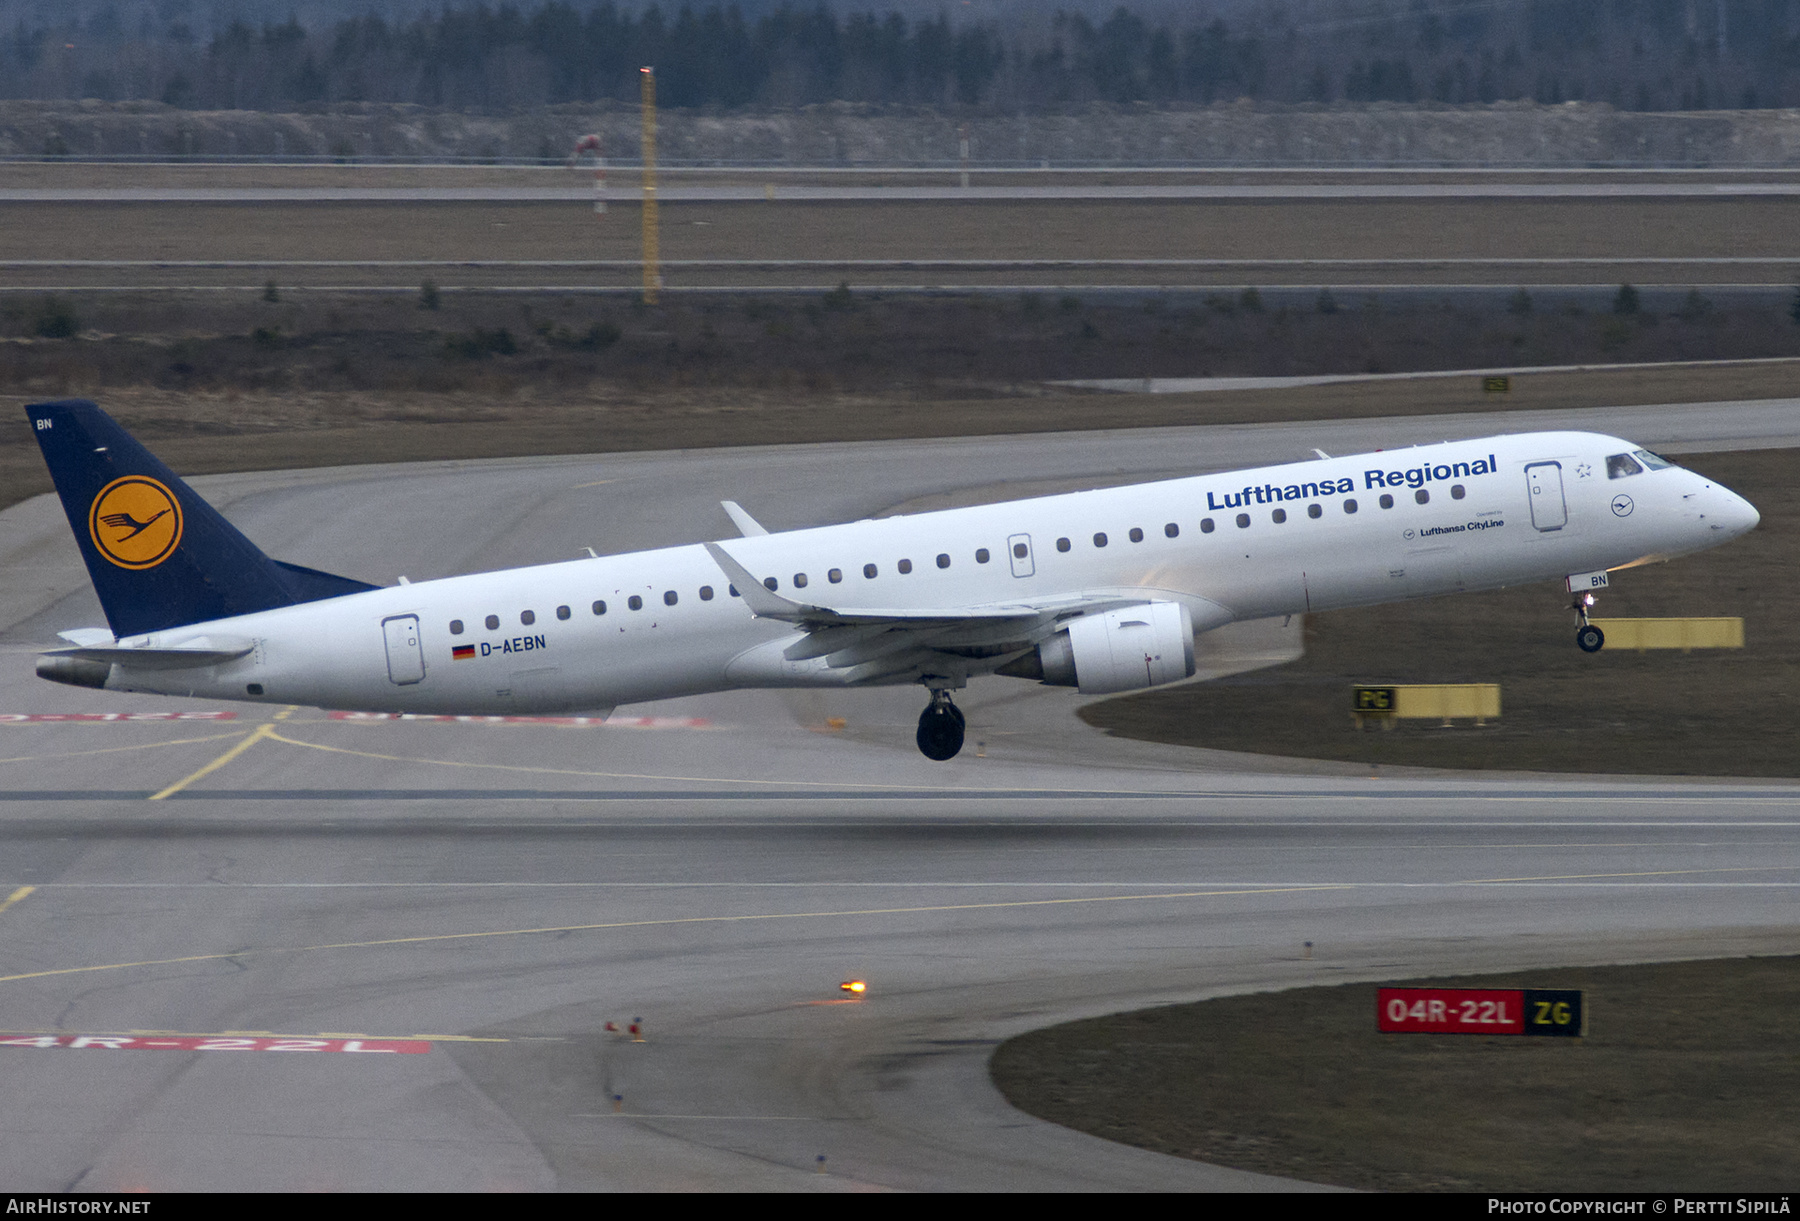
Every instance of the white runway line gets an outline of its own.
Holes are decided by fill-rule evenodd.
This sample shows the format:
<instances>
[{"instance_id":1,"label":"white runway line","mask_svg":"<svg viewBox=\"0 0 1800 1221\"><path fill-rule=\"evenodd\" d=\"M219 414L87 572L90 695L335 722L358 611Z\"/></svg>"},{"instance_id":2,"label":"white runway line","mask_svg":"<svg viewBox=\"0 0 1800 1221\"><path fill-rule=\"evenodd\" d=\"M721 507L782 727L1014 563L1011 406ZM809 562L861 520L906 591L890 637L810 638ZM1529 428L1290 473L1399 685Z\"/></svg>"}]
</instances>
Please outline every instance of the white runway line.
<instances>
[{"instance_id":1,"label":"white runway line","mask_svg":"<svg viewBox=\"0 0 1800 1221\"><path fill-rule=\"evenodd\" d=\"M1800 197L1800 181L1662 182L1489 182L1463 183L1341 183L1068 185L874 186L744 185L659 187L661 202L868 202L873 203L958 202L1242 200L1672 198ZM212 187L0 188L0 203L222 203L594 203L597 195L588 187ZM611 189L599 199L627 205L642 198L639 190Z\"/></svg>"}]
</instances>

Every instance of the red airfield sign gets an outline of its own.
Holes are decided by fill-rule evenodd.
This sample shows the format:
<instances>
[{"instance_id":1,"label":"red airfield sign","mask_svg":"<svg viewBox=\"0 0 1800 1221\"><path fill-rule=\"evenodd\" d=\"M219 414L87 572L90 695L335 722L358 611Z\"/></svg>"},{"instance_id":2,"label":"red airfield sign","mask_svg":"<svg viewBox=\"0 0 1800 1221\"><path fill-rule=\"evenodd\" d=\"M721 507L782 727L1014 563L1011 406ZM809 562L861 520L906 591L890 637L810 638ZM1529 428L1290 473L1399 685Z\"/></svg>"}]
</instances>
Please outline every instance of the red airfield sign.
<instances>
[{"instance_id":1,"label":"red airfield sign","mask_svg":"<svg viewBox=\"0 0 1800 1221\"><path fill-rule=\"evenodd\" d=\"M1579 1037L1584 1033L1585 1017L1580 990L1383 988L1378 990L1377 1028L1384 1033L1416 1033Z\"/></svg>"}]
</instances>

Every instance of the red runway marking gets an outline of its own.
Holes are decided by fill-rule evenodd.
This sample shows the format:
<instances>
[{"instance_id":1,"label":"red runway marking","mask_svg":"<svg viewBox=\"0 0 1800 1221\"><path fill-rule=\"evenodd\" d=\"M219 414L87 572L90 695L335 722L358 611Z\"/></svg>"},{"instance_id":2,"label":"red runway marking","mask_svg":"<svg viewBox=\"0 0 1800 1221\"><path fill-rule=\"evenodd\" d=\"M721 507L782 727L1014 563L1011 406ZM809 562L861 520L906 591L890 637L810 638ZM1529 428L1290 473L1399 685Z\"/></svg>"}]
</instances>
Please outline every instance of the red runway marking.
<instances>
[{"instance_id":1,"label":"red runway marking","mask_svg":"<svg viewBox=\"0 0 1800 1221\"><path fill-rule=\"evenodd\" d=\"M0 1037L0 1047L56 1048L122 1050L167 1049L197 1051L326 1052L400 1054L421 1054L431 1050L431 1043L423 1040L319 1039L272 1037L171 1036L165 1037L102 1035L42 1035Z\"/></svg>"},{"instance_id":2,"label":"red runway marking","mask_svg":"<svg viewBox=\"0 0 1800 1221\"><path fill-rule=\"evenodd\" d=\"M233 710L210 711L107 713L0 713L0 723L159 721L219 721L235 719L238 714Z\"/></svg>"},{"instance_id":3,"label":"red runway marking","mask_svg":"<svg viewBox=\"0 0 1800 1221\"><path fill-rule=\"evenodd\" d=\"M390 713L333 711L327 714L329 719L358 722L376 722L399 721L437 723L540 724L569 726L652 729L691 729L710 728L709 719L696 717L660 717L652 716L630 717L522 715L487 715L394 714Z\"/></svg>"}]
</instances>

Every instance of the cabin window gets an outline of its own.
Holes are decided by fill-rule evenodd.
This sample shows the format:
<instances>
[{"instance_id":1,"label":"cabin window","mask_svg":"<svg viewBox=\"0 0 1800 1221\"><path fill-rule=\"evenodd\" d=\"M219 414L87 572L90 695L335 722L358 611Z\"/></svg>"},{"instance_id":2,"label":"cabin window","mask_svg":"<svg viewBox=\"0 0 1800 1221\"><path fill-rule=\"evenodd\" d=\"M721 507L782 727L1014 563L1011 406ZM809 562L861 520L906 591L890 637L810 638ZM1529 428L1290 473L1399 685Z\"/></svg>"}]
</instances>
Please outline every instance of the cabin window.
<instances>
[{"instance_id":1,"label":"cabin window","mask_svg":"<svg viewBox=\"0 0 1800 1221\"><path fill-rule=\"evenodd\" d=\"M698 592L699 596L702 601L712 601L715 595L713 587L709 586L701 586Z\"/></svg>"},{"instance_id":2,"label":"cabin window","mask_svg":"<svg viewBox=\"0 0 1800 1221\"><path fill-rule=\"evenodd\" d=\"M1107 544L1107 535L1103 532L1093 535L1093 545L1097 548L1104 548Z\"/></svg>"},{"instance_id":3,"label":"cabin window","mask_svg":"<svg viewBox=\"0 0 1800 1221\"><path fill-rule=\"evenodd\" d=\"M675 606L678 601L678 593L672 589L664 592L663 598L664 604L668 606Z\"/></svg>"},{"instance_id":4,"label":"cabin window","mask_svg":"<svg viewBox=\"0 0 1800 1221\"><path fill-rule=\"evenodd\" d=\"M988 549L984 548L979 548L975 554L977 564L987 564L990 560L990 553Z\"/></svg>"},{"instance_id":5,"label":"cabin window","mask_svg":"<svg viewBox=\"0 0 1800 1221\"><path fill-rule=\"evenodd\" d=\"M1144 533L1142 529L1133 527L1129 532L1128 536L1131 542L1136 543L1142 542L1144 538Z\"/></svg>"},{"instance_id":6,"label":"cabin window","mask_svg":"<svg viewBox=\"0 0 1800 1221\"><path fill-rule=\"evenodd\" d=\"M833 568L828 571L828 581L834 584L841 583L843 577L842 570L837 568Z\"/></svg>"},{"instance_id":7,"label":"cabin window","mask_svg":"<svg viewBox=\"0 0 1800 1221\"><path fill-rule=\"evenodd\" d=\"M1352 499L1348 499L1343 502L1343 510L1348 515L1354 515L1358 510L1358 504L1356 500Z\"/></svg>"},{"instance_id":8,"label":"cabin window","mask_svg":"<svg viewBox=\"0 0 1800 1221\"><path fill-rule=\"evenodd\" d=\"M1177 537L1179 533L1179 526L1175 523L1166 523L1163 529L1165 536L1172 539Z\"/></svg>"},{"instance_id":9,"label":"cabin window","mask_svg":"<svg viewBox=\"0 0 1800 1221\"><path fill-rule=\"evenodd\" d=\"M535 623L535 613L530 610L521 611L520 620L523 625L529 626Z\"/></svg>"},{"instance_id":10,"label":"cabin window","mask_svg":"<svg viewBox=\"0 0 1800 1221\"><path fill-rule=\"evenodd\" d=\"M1322 507L1319 503L1314 503L1309 505L1307 510L1309 518L1316 519L1322 517Z\"/></svg>"},{"instance_id":11,"label":"cabin window","mask_svg":"<svg viewBox=\"0 0 1800 1221\"><path fill-rule=\"evenodd\" d=\"M1460 484L1455 484L1451 490L1451 495L1453 499L1460 500L1466 498L1466 488Z\"/></svg>"},{"instance_id":12,"label":"cabin window","mask_svg":"<svg viewBox=\"0 0 1800 1221\"><path fill-rule=\"evenodd\" d=\"M1616 479L1628 477L1643 473L1643 467L1629 454L1616 454L1608 457L1606 461L1608 479Z\"/></svg>"},{"instance_id":13,"label":"cabin window","mask_svg":"<svg viewBox=\"0 0 1800 1221\"><path fill-rule=\"evenodd\" d=\"M498 630L500 623L499 619L497 615L488 615L485 620L485 625L488 630Z\"/></svg>"},{"instance_id":14,"label":"cabin window","mask_svg":"<svg viewBox=\"0 0 1800 1221\"><path fill-rule=\"evenodd\" d=\"M912 562L908 559L900 559L897 565L898 571L902 574L909 574L912 570Z\"/></svg>"},{"instance_id":15,"label":"cabin window","mask_svg":"<svg viewBox=\"0 0 1800 1221\"><path fill-rule=\"evenodd\" d=\"M1213 532L1215 528L1213 520L1208 518L1202 520L1200 527L1202 533L1209 534Z\"/></svg>"},{"instance_id":16,"label":"cabin window","mask_svg":"<svg viewBox=\"0 0 1800 1221\"><path fill-rule=\"evenodd\" d=\"M1384 494L1380 496L1378 502L1381 509L1390 509L1394 507L1394 500L1391 494Z\"/></svg>"},{"instance_id":17,"label":"cabin window","mask_svg":"<svg viewBox=\"0 0 1800 1221\"><path fill-rule=\"evenodd\" d=\"M449 626L449 632L453 635L461 635L464 631L464 625L462 620L451 620Z\"/></svg>"},{"instance_id":18,"label":"cabin window","mask_svg":"<svg viewBox=\"0 0 1800 1221\"><path fill-rule=\"evenodd\" d=\"M735 585L728 584L728 592L731 597L736 598L741 596Z\"/></svg>"},{"instance_id":19,"label":"cabin window","mask_svg":"<svg viewBox=\"0 0 1800 1221\"><path fill-rule=\"evenodd\" d=\"M641 610L643 606L643 602L642 597L634 594L628 597L628 608L633 611Z\"/></svg>"},{"instance_id":20,"label":"cabin window","mask_svg":"<svg viewBox=\"0 0 1800 1221\"><path fill-rule=\"evenodd\" d=\"M596 600L592 605L592 613L596 616L601 616L607 614L607 606L604 600Z\"/></svg>"},{"instance_id":21,"label":"cabin window","mask_svg":"<svg viewBox=\"0 0 1800 1221\"><path fill-rule=\"evenodd\" d=\"M874 579L877 575L878 570L876 565L872 563L864 564L863 570L863 574L866 579Z\"/></svg>"},{"instance_id":22,"label":"cabin window","mask_svg":"<svg viewBox=\"0 0 1800 1221\"><path fill-rule=\"evenodd\" d=\"M1287 516L1284 509L1278 508L1273 510L1271 515L1274 523L1279 524L1285 523Z\"/></svg>"},{"instance_id":23,"label":"cabin window","mask_svg":"<svg viewBox=\"0 0 1800 1221\"><path fill-rule=\"evenodd\" d=\"M1247 513L1241 513L1236 516L1236 523L1239 528L1248 528L1251 523L1251 519Z\"/></svg>"},{"instance_id":24,"label":"cabin window","mask_svg":"<svg viewBox=\"0 0 1800 1221\"><path fill-rule=\"evenodd\" d=\"M1013 545L1013 555L1015 558L1022 559L1026 558L1029 552L1029 548L1026 543L1022 542Z\"/></svg>"},{"instance_id":25,"label":"cabin window","mask_svg":"<svg viewBox=\"0 0 1800 1221\"><path fill-rule=\"evenodd\" d=\"M941 569L946 569L950 567L951 561L949 554L939 554L936 558L936 566Z\"/></svg>"},{"instance_id":26,"label":"cabin window","mask_svg":"<svg viewBox=\"0 0 1800 1221\"><path fill-rule=\"evenodd\" d=\"M1068 552L1071 548L1071 542L1067 537L1057 538L1056 547L1059 552Z\"/></svg>"},{"instance_id":27,"label":"cabin window","mask_svg":"<svg viewBox=\"0 0 1800 1221\"><path fill-rule=\"evenodd\" d=\"M1430 498L1430 494L1428 489L1421 488L1416 490L1414 496L1416 504L1425 504L1429 502Z\"/></svg>"},{"instance_id":28,"label":"cabin window","mask_svg":"<svg viewBox=\"0 0 1800 1221\"><path fill-rule=\"evenodd\" d=\"M796 588L805 588L809 582L806 573L796 573L793 578L793 583Z\"/></svg>"},{"instance_id":29,"label":"cabin window","mask_svg":"<svg viewBox=\"0 0 1800 1221\"><path fill-rule=\"evenodd\" d=\"M778 590L778 579L772 576L764 578L763 583L766 588L772 592Z\"/></svg>"},{"instance_id":30,"label":"cabin window","mask_svg":"<svg viewBox=\"0 0 1800 1221\"><path fill-rule=\"evenodd\" d=\"M569 606L565 605L561 605L556 608L556 616L558 620L566 621L571 617L571 610Z\"/></svg>"}]
</instances>

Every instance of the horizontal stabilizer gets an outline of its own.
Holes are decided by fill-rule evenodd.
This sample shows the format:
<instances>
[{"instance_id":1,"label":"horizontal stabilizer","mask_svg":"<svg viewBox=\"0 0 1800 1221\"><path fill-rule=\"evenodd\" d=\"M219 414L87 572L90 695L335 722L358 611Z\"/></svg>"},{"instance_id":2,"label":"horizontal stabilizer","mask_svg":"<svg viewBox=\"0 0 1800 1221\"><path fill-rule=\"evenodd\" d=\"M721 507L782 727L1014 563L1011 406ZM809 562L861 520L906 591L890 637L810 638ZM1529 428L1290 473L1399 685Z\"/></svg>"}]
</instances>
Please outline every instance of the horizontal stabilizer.
<instances>
[{"instance_id":1,"label":"horizontal stabilizer","mask_svg":"<svg viewBox=\"0 0 1800 1221\"><path fill-rule=\"evenodd\" d=\"M109 629L91 628L62 630L56 634L73 645L88 647L113 644L115 640L114 634Z\"/></svg>"},{"instance_id":2,"label":"horizontal stabilizer","mask_svg":"<svg viewBox=\"0 0 1800 1221\"><path fill-rule=\"evenodd\" d=\"M105 664L114 664L137 669L162 670L195 668L225 663L249 654L254 648L253 642L230 639L202 637L179 647L78 647L47 652L45 657L64 657Z\"/></svg>"}]
</instances>

